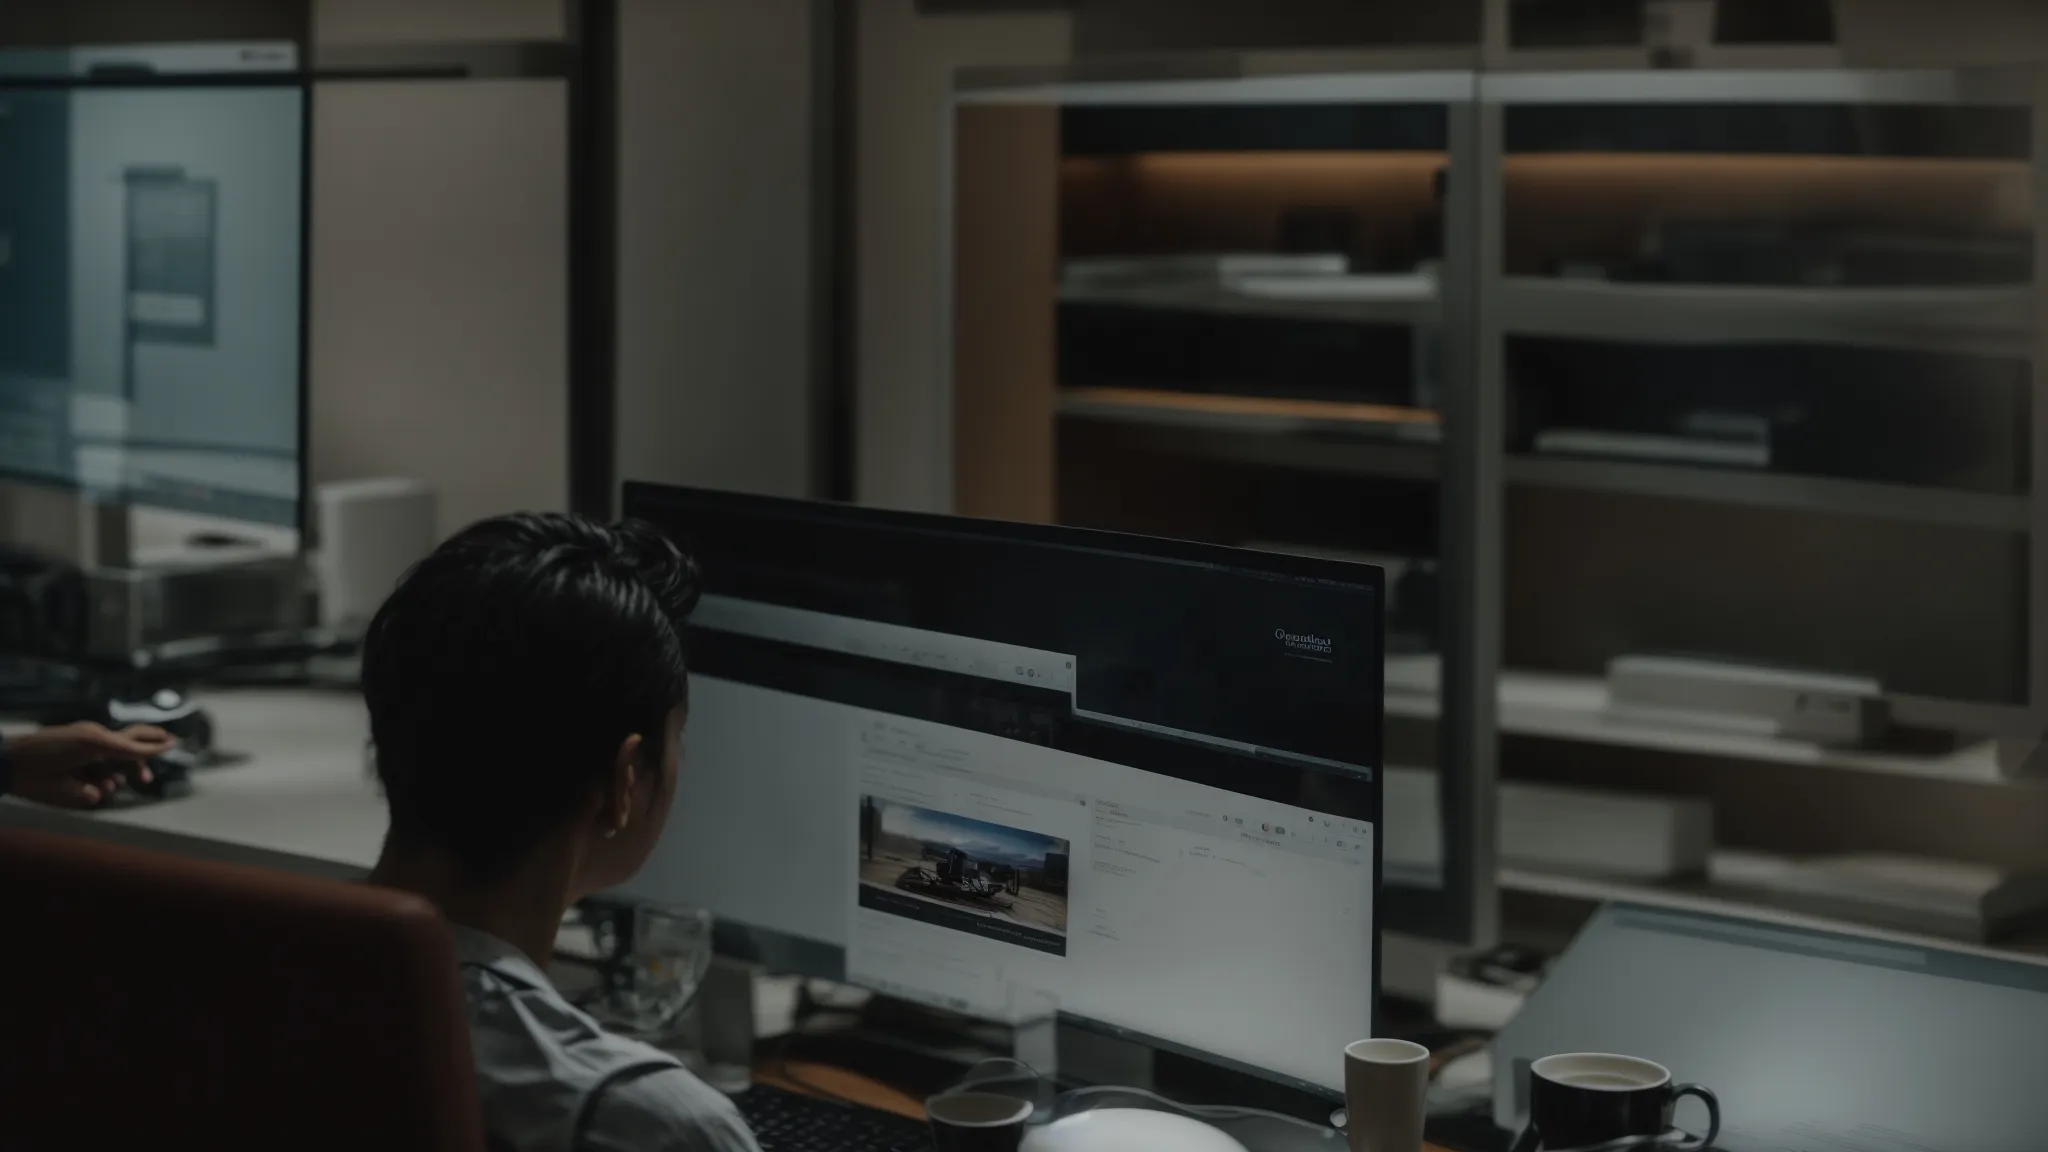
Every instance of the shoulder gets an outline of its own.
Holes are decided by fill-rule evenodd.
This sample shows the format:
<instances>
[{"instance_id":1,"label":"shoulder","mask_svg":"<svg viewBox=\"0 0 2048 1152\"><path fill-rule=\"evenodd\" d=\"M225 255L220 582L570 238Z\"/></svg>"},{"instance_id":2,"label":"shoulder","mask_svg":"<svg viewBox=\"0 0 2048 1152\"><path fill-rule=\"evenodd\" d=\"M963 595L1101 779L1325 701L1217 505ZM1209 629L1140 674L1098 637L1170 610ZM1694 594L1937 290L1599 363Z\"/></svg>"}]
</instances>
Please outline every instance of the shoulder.
<instances>
[{"instance_id":1,"label":"shoulder","mask_svg":"<svg viewBox=\"0 0 2048 1152\"><path fill-rule=\"evenodd\" d=\"M607 1088L598 1100L585 1133L584 1149L602 1152L759 1152L754 1139L733 1103L683 1068L675 1067L629 1078Z\"/></svg>"}]
</instances>

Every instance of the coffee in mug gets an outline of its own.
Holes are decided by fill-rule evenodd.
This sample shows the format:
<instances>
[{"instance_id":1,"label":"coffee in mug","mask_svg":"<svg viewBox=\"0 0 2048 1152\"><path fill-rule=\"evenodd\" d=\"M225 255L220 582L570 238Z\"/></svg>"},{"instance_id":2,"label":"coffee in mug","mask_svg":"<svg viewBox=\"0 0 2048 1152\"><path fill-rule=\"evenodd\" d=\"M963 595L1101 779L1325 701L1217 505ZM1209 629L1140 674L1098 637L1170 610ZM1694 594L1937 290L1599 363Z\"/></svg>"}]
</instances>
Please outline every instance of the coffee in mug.
<instances>
[{"instance_id":1,"label":"coffee in mug","mask_svg":"<svg viewBox=\"0 0 2048 1152\"><path fill-rule=\"evenodd\" d=\"M1673 1083L1670 1071L1653 1061L1621 1054L1573 1053L1547 1056L1530 1065L1529 1120L1514 1148L1514 1152L1552 1152L1601 1146L1633 1138L1659 1141L1659 1147L1676 1152L1696 1152L1711 1145L1720 1130L1719 1102L1711 1091L1699 1085ZM1707 1133L1695 1140L1672 1132L1677 1101L1690 1095L1704 1102L1708 1113Z\"/></svg>"}]
</instances>

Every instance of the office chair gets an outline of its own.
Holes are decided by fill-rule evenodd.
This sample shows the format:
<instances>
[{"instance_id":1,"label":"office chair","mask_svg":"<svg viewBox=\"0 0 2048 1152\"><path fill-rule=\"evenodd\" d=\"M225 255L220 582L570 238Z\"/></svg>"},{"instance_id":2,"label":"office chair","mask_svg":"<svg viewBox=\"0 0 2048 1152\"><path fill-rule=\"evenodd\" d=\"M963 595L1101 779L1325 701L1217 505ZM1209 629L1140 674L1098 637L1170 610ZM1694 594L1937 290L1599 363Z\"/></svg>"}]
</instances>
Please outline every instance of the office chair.
<instances>
[{"instance_id":1,"label":"office chair","mask_svg":"<svg viewBox=\"0 0 2048 1152\"><path fill-rule=\"evenodd\" d=\"M446 926L432 906L408 895L260 869L189 859L74 837L0 829L0 1101L0 1147L22 1151L179 1148L479 1152L484 1146L462 999Z\"/></svg>"}]
</instances>

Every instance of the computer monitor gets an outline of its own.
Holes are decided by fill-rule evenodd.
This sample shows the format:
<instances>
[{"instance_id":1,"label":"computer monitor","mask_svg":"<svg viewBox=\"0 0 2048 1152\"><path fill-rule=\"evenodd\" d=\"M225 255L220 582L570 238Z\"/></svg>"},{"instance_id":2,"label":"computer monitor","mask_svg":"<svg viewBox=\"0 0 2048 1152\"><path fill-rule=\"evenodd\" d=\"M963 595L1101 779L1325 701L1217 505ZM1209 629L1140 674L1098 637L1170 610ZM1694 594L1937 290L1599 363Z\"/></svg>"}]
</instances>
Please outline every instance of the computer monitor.
<instances>
[{"instance_id":1,"label":"computer monitor","mask_svg":"<svg viewBox=\"0 0 2048 1152\"><path fill-rule=\"evenodd\" d=\"M1050 996L1064 1019L1332 1098L1341 1093L1341 1048L1374 1030L1377 995L1382 635L1380 570L1364 566L1066 529L916 515L628 484L624 512L668 531L703 563L708 591L690 628L691 702L679 785L664 838L627 895L710 909L726 950L943 1008L1002 1018L1033 994Z\"/></svg>"},{"instance_id":2,"label":"computer monitor","mask_svg":"<svg viewBox=\"0 0 2048 1152\"><path fill-rule=\"evenodd\" d=\"M305 80L292 45L225 44L0 52L0 482L69 489L103 505L141 505L283 528L301 527L304 483L304 328L308 106Z\"/></svg>"}]
</instances>

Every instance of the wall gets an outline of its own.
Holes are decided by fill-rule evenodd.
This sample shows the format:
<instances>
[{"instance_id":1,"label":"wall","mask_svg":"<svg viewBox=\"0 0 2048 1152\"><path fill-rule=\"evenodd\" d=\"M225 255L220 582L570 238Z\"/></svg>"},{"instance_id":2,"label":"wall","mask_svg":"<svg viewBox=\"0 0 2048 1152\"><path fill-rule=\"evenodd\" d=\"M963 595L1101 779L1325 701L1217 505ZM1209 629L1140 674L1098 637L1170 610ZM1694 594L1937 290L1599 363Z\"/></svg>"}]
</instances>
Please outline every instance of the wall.
<instances>
[{"instance_id":1,"label":"wall","mask_svg":"<svg viewBox=\"0 0 2048 1152\"><path fill-rule=\"evenodd\" d=\"M567 490L565 87L558 81L471 81L454 84L325 84L316 96L313 277L313 468L315 480L393 473L421 477L440 489L443 531L507 508L562 508ZM617 476L800 496L810 487L812 236L812 46L815 0L622 0L620 16ZM328 45L560 38L563 28L560 0L325 0L316 7L315 36Z\"/></svg>"},{"instance_id":2,"label":"wall","mask_svg":"<svg viewBox=\"0 0 2048 1152\"><path fill-rule=\"evenodd\" d=\"M445 83L328 83L315 89L311 253L311 469L314 482L380 475L414 476L438 488L444 533L484 515L519 508L560 508L566 505L566 97L562 81L493 80ZM552 0L320 0L315 6L315 43L337 45L560 37L562 5Z\"/></svg>"},{"instance_id":3,"label":"wall","mask_svg":"<svg viewBox=\"0 0 2048 1152\"><path fill-rule=\"evenodd\" d=\"M311 289L311 470L315 482L383 475L415 477L437 488L444 533L482 516L519 508L558 509L566 505L566 102L561 81L327 84L315 90Z\"/></svg>"},{"instance_id":4,"label":"wall","mask_svg":"<svg viewBox=\"0 0 2048 1152\"><path fill-rule=\"evenodd\" d=\"M944 189L948 170L947 100L956 68L1061 64L1068 60L1072 21L1064 14L919 15L914 0L859 0L857 37L858 111L855 133L855 243L856 496L862 503L917 510L947 510L951 503L950 385L946 367L948 216Z\"/></svg>"},{"instance_id":5,"label":"wall","mask_svg":"<svg viewBox=\"0 0 2048 1152\"><path fill-rule=\"evenodd\" d=\"M815 0L623 0L620 17L620 200L617 473L620 479L712 486L800 497L810 492L813 347L814 197L830 193L813 170Z\"/></svg>"}]
</instances>

